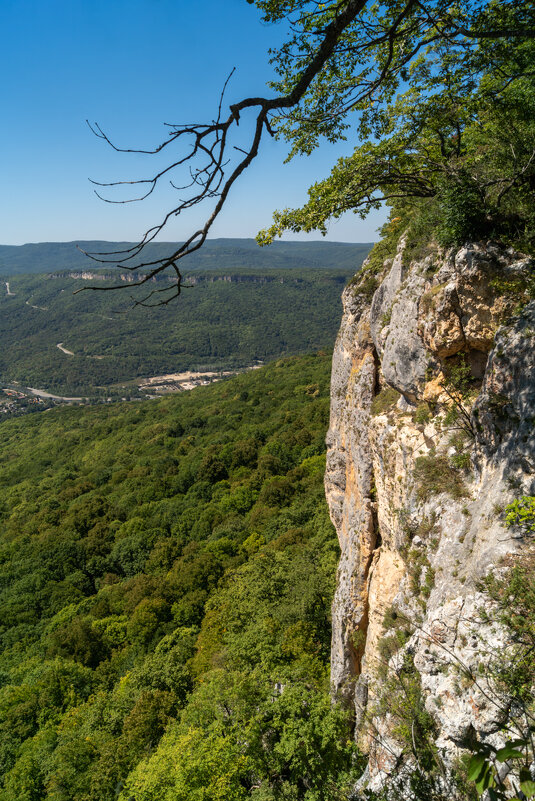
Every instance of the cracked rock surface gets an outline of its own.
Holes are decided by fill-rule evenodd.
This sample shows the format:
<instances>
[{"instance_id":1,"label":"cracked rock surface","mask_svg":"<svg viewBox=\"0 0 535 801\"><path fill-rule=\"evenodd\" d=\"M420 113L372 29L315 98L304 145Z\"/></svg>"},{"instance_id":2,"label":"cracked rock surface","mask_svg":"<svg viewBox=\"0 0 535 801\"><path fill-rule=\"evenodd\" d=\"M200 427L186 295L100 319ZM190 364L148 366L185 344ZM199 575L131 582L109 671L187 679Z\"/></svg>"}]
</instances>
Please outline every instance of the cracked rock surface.
<instances>
[{"instance_id":1,"label":"cracked rock surface","mask_svg":"<svg viewBox=\"0 0 535 801\"><path fill-rule=\"evenodd\" d=\"M499 708L489 700L484 678L472 683L459 680L459 663L476 671L490 654L504 648L503 633L481 623L481 609L488 601L477 588L481 578L524 545L505 527L498 510L520 495L534 492L535 440L535 302L526 304L519 314L517 289L531 274L534 266L528 258L493 243L473 243L454 251L433 253L422 260L406 263L403 238L396 255L384 268L380 284L372 298L360 292L359 277L343 292L344 313L333 359L330 424L325 485L331 516L339 536L341 555L333 610L332 691L355 707L356 736L369 754L366 785L375 791L394 768L399 749L388 712L377 713L384 690L381 644L387 634L384 624L385 612L393 608L413 624L410 639L390 660L389 667L409 653L419 677L426 708L438 727L436 745L447 764L453 764L471 731L481 738L497 738L501 722ZM444 388L448 366L460 362L470 366L474 401L470 419L475 439L443 421L452 402ZM452 466L452 457L459 453L459 437L452 446L452 435L461 432L464 469ZM431 477L439 468L445 474L432 484Z\"/></svg>"}]
</instances>

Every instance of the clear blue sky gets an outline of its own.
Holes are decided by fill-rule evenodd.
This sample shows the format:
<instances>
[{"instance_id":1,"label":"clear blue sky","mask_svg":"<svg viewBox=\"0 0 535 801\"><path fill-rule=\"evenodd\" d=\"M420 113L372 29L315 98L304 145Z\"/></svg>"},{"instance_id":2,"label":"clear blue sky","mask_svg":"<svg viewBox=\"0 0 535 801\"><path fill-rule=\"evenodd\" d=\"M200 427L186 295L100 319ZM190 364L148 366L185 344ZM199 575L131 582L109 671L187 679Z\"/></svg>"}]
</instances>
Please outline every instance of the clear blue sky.
<instances>
[{"instance_id":1,"label":"clear blue sky","mask_svg":"<svg viewBox=\"0 0 535 801\"><path fill-rule=\"evenodd\" d=\"M215 113L222 83L233 66L237 70L229 89L227 101L270 92L265 86L271 75L267 50L285 34L283 28L261 25L258 10L241 0L53 0L0 0L0 51L2 123L0 127L0 153L3 190L0 197L0 244L84 239L135 240L176 200L176 193L166 187L147 203L111 206L97 199L87 178L102 180L130 179L151 174L153 166L149 158L117 154L90 133L84 119L96 120L116 143L130 147L151 147L166 135L162 122L210 121ZM273 209L302 204L309 184L326 175L335 158L350 152L351 142L322 146L314 155L284 164L286 145L265 140L262 154L231 194L227 208L212 229L211 236L251 237L270 221ZM328 239L341 241L369 241L377 239L376 230L385 215L378 213L364 222L351 213L330 226ZM183 240L199 219L195 214L172 222L162 239Z\"/></svg>"}]
</instances>

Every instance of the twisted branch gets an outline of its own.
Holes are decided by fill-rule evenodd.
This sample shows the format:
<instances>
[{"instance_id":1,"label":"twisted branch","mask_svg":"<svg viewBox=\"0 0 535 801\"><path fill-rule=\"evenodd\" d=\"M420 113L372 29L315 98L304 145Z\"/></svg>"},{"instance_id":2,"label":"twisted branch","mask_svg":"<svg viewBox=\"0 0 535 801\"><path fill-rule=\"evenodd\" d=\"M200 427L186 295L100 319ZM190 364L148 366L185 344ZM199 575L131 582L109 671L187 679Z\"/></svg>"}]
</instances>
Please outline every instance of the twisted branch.
<instances>
[{"instance_id":1,"label":"twisted branch","mask_svg":"<svg viewBox=\"0 0 535 801\"><path fill-rule=\"evenodd\" d=\"M407 81L406 70L425 49L440 39L450 45L482 38L506 38L513 35L507 26L493 32L476 30L468 18L464 27L452 17L446 0L406 0L392 18L361 14L371 4L369 0L338 0L327 5L313 2L309 13L302 10L298 20L289 20L295 37L282 48L282 63L295 62L295 83L290 91L272 98L250 97L230 105L228 115L223 119L224 96L234 68L225 81L220 95L216 118L211 123L165 124L170 130L167 138L152 149L123 148L116 145L97 123L88 123L92 132L118 152L156 155L171 145L184 147L183 154L152 176L130 181L92 182L95 187L104 188L139 185L144 189L139 195L119 200L107 197L96 188L96 196L108 203L123 204L141 201L149 197L164 178L169 178L172 188L190 193L165 214L159 222L148 229L137 243L118 251L82 252L99 264L114 264L128 270L139 270L139 279L128 286L141 287L168 268L173 271L174 281L168 288L151 291L135 305L164 305L180 295L183 281L179 261L202 247L233 186L257 156L264 133L274 137L271 120L289 119L294 124L317 125L319 129L333 120L340 120L352 110L389 102L393 86ZM203 224L166 258L132 264L173 218L206 201L216 201ZM314 84L332 73L321 74L327 67L336 75L336 90L327 105L316 104L308 117L297 108ZM244 146L232 142L243 113L254 112L248 144ZM337 71L338 59L351 59L354 73L340 82ZM184 167L189 169L189 182L182 186L170 177L172 172ZM421 178L415 178L419 191L427 194L428 188ZM527 24L517 35L528 38L534 34ZM87 287L83 290L103 291L106 287ZM296 54L290 49L297 44Z\"/></svg>"},{"instance_id":2,"label":"twisted branch","mask_svg":"<svg viewBox=\"0 0 535 801\"><path fill-rule=\"evenodd\" d=\"M160 222L147 230L139 242L132 246L119 251L101 252L82 251L93 260L101 264L117 263L129 270L147 270L130 287L142 286L164 270L172 267L177 282L165 290L152 290L134 304L149 306L166 304L180 295L183 278L177 262L202 247L234 184L257 156L264 131L273 136L268 116L276 111L296 106L332 54L343 31L351 24L366 5L367 0L349 0L325 29L323 38L315 54L289 94L273 98L256 97L246 98L230 106L230 115L222 121L221 116L224 93L232 74L227 78L220 97L217 119L210 124L170 125L171 131L168 139L152 150L138 150L117 147L97 124L89 126L95 135L105 140L115 151L154 154L159 153L170 144L192 137L193 143L189 152L150 178L137 181L92 182L99 186L133 185L137 183L150 185L148 191L140 197L117 201L101 198L108 202L125 203L144 199L152 193L162 177L166 176L170 171L191 161L199 154L206 156L206 164L191 170L191 186L199 186L199 192L180 202L164 216ZM146 245L160 233L171 217L175 217L205 200L218 197L215 206L203 225L175 250L167 259L143 262L134 266L125 263L141 254ZM243 153L243 157L236 165L229 176L225 177L224 168L228 162L226 156L229 145L229 132L239 126L241 113L254 107L257 111L252 138L247 149L233 147L234 151ZM166 290L169 296L152 303L153 296ZM105 287L88 287L81 291L92 290L102 291Z\"/></svg>"}]
</instances>

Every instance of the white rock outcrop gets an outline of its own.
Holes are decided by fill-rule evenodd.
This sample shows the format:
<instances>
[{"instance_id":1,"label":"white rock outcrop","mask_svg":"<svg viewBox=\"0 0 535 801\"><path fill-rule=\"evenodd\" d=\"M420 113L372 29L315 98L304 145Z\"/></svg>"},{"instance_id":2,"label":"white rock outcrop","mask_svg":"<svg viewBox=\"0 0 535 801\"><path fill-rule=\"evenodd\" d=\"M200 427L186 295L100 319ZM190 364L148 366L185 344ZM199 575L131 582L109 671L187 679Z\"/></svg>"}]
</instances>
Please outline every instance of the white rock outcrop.
<instances>
[{"instance_id":1,"label":"white rock outcrop","mask_svg":"<svg viewBox=\"0 0 535 801\"><path fill-rule=\"evenodd\" d=\"M384 615L392 607L410 624L411 636L390 659L390 669L408 653L416 670L427 710L437 728L436 745L446 764L452 764L471 735L485 739L499 736L502 709L493 703L485 684L484 665L488 655L506 647L499 628L481 623L481 609L489 600L477 590L481 578L524 545L504 525L500 511L516 497L535 492L535 301L518 310L519 295L533 270L532 261L496 244L476 243L445 254L438 250L419 261L406 262L403 238L395 258L386 264L373 297L366 297L366 265L343 294L344 312L333 360L331 411L325 484L331 516L338 533L341 555L333 610L332 677L333 692L355 706L356 735L370 756L365 781L375 791L397 766L400 748L387 713L376 714L384 688ZM445 416L455 394L445 378L452 365L469 365L475 397L468 421L447 424ZM476 437L465 436L461 430L471 426ZM474 682L466 680L471 671L482 677Z\"/></svg>"}]
</instances>

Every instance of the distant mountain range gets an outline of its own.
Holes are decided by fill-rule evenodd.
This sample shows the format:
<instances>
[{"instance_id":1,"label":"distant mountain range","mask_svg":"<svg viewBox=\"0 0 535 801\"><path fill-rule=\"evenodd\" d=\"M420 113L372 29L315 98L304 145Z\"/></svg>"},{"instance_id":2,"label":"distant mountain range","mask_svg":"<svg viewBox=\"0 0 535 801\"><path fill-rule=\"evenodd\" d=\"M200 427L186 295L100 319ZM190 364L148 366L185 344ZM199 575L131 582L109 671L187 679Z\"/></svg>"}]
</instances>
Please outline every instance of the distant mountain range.
<instances>
[{"instance_id":1,"label":"distant mountain range","mask_svg":"<svg viewBox=\"0 0 535 801\"><path fill-rule=\"evenodd\" d=\"M331 268L356 271L374 243L346 243L319 241L305 242L276 242L268 247L260 248L254 239L237 239L224 238L210 240L199 250L184 260L184 272L200 269L267 268ZM0 275L9 276L26 273L46 273L75 269L97 269L100 265L87 257L77 247L90 252L119 251L135 244L127 242L79 241L75 242L55 242L33 243L18 246L0 245ZM142 259L151 260L167 257L178 244L167 242L157 242L148 244ZM134 265L134 260L128 264Z\"/></svg>"}]
</instances>

